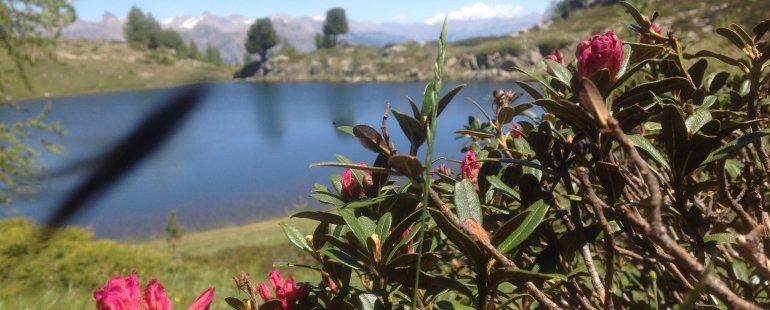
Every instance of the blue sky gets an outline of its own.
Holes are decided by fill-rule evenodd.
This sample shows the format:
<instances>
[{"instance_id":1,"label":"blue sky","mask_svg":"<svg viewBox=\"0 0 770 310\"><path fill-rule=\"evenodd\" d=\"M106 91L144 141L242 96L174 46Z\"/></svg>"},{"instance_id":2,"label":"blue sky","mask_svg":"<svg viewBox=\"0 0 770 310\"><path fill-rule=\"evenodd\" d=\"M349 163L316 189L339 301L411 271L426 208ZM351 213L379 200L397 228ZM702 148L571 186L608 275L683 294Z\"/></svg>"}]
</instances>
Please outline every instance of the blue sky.
<instances>
[{"instance_id":1,"label":"blue sky","mask_svg":"<svg viewBox=\"0 0 770 310\"><path fill-rule=\"evenodd\" d=\"M161 20L178 15L196 15L207 12L223 15L234 13L252 18L282 13L294 16L315 16L324 12L328 8L338 6L345 8L350 19L378 22L419 22L434 21L440 18L439 14L449 14L450 19L471 19L489 17L508 17L529 12L540 12L547 7L549 0L532 1L528 0L503 1L423 0L392 0L372 1L350 0L288 0L276 1L254 0L85 0L76 0L75 4L79 17L86 20L98 20L105 11L109 11L123 18L132 5L137 5L145 11L148 11Z\"/></svg>"}]
</instances>

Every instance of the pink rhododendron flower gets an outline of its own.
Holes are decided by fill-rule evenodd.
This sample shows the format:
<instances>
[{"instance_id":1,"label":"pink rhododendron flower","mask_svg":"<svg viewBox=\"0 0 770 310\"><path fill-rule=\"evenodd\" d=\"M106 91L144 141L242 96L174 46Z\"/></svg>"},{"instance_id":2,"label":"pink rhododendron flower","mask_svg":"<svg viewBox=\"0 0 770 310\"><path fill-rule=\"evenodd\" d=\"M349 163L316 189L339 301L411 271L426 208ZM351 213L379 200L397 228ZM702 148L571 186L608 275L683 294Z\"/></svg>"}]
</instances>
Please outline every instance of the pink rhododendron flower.
<instances>
[{"instance_id":1,"label":"pink rhododendron flower","mask_svg":"<svg viewBox=\"0 0 770 310\"><path fill-rule=\"evenodd\" d=\"M545 57L545 59L548 59L556 62L564 66L566 65L566 62L562 54L559 49L555 49L554 51Z\"/></svg>"},{"instance_id":2,"label":"pink rhododendron flower","mask_svg":"<svg viewBox=\"0 0 770 310\"><path fill-rule=\"evenodd\" d=\"M147 285L144 290L144 301L145 309L169 310L171 307L170 302L166 294L165 289L162 284L158 282L155 278L152 278Z\"/></svg>"},{"instance_id":3,"label":"pink rhododendron flower","mask_svg":"<svg viewBox=\"0 0 770 310\"><path fill-rule=\"evenodd\" d=\"M105 286L94 291L93 296L96 301L97 310L105 310L140 309L141 305L141 298L140 285L138 275L135 273L129 276L117 276L109 279Z\"/></svg>"},{"instance_id":4,"label":"pink rhododendron flower","mask_svg":"<svg viewBox=\"0 0 770 310\"><path fill-rule=\"evenodd\" d=\"M357 179L355 178L354 173L351 168L346 168L343 172L341 176L342 195L344 199L349 199L347 200L365 198L365 188L373 184L370 170L365 172L364 182L363 186L359 183ZM364 167L368 165L362 162L357 165Z\"/></svg>"},{"instance_id":5,"label":"pink rhododendron flower","mask_svg":"<svg viewBox=\"0 0 770 310\"><path fill-rule=\"evenodd\" d=\"M622 43L612 29L604 34L595 36L578 44L576 52L577 62L577 69L579 76L588 77L603 69L608 69L612 82L616 80L619 71L622 64L623 54Z\"/></svg>"},{"instance_id":6,"label":"pink rhododendron flower","mask_svg":"<svg viewBox=\"0 0 770 310\"><path fill-rule=\"evenodd\" d=\"M269 290L266 284L264 283L260 283L258 287L258 289L260 296L263 300L266 300L273 299L272 293Z\"/></svg>"},{"instance_id":7,"label":"pink rhododendron flower","mask_svg":"<svg viewBox=\"0 0 770 310\"><path fill-rule=\"evenodd\" d=\"M465 155L461 165L462 178L472 180L470 181L477 182L478 175L481 165L482 164L476 161L476 153L472 150L470 150L465 153Z\"/></svg>"},{"instance_id":8,"label":"pink rhododendron flower","mask_svg":"<svg viewBox=\"0 0 770 310\"><path fill-rule=\"evenodd\" d=\"M196 299L189 307L188 310L209 310L211 304L213 300L215 293L215 288L211 287L201 293Z\"/></svg>"},{"instance_id":9,"label":"pink rhododendron flower","mask_svg":"<svg viewBox=\"0 0 770 310\"><path fill-rule=\"evenodd\" d=\"M297 287L296 283L292 277L290 277L284 280L281 274L276 270L272 270L269 275L269 282L276 294L276 298L281 302L283 310L296 309L297 302L308 294L310 288L306 285L302 285L301 287ZM260 296L266 301L272 299L272 296L264 283L260 283L259 288Z\"/></svg>"},{"instance_id":10,"label":"pink rhododendron flower","mask_svg":"<svg viewBox=\"0 0 770 310\"><path fill-rule=\"evenodd\" d=\"M96 301L97 310L171 310L171 304L169 299L162 284L155 279L151 279L145 287L143 296L142 296L139 278L137 274L135 273L129 276L117 276L112 278L102 287L95 290L93 296ZM188 309L191 310L208 310L213 299L214 293L214 288L209 288L200 295L196 300Z\"/></svg>"},{"instance_id":11,"label":"pink rhododendron flower","mask_svg":"<svg viewBox=\"0 0 770 310\"><path fill-rule=\"evenodd\" d=\"M654 39L645 35L640 33L639 38L641 43L649 44L653 44L655 43ZM661 34L662 29L661 28L657 23L652 23L651 27L651 31L657 34Z\"/></svg>"}]
</instances>

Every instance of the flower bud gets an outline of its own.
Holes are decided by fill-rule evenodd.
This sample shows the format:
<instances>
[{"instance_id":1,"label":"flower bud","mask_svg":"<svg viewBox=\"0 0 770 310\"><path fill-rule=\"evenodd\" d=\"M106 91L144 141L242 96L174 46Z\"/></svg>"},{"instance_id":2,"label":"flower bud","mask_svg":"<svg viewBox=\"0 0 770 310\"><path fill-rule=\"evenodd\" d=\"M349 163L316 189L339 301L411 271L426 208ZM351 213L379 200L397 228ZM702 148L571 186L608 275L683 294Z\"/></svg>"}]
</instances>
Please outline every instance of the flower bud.
<instances>
[{"instance_id":1,"label":"flower bud","mask_svg":"<svg viewBox=\"0 0 770 310\"><path fill-rule=\"evenodd\" d=\"M555 49L553 52L546 56L545 55L545 59L548 59L558 63L565 67L566 63L566 62L562 54L559 49Z\"/></svg>"},{"instance_id":2,"label":"flower bud","mask_svg":"<svg viewBox=\"0 0 770 310\"><path fill-rule=\"evenodd\" d=\"M590 77L594 74L603 69L607 69L610 75L611 81L615 82L623 60L623 52L622 43L613 30L611 30L602 35L597 35L590 38L579 43L576 50L577 66L578 74L583 77Z\"/></svg>"},{"instance_id":3,"label":"flower bud","mask_svg":"<svg viewBox=\"0 0 770 310\"><path fill-rule=\"evenodd\" d=\"M476 161L476 153L472 150L470 150L465 153L465 155L461 165L462 178L470 180L475 183L477 181L478 175L481 165L482 164Z\"/></svg>"},{"instance_id":4,"label":"flower bud","mask_svg":"<svg viewBox=\"0 0 770 310\"><path fill-rule=\"evenodd\" d=\"M654 44L655 42L656 41L652 38L641 33L639 35L639 39L641 43L650 44ZM649 30L654 33L657 34L661 34L662 29L661 29L660 25L656 24L657 23L652 23L650 28Z\"/></svg>"},{"instance_id":5,"label":"flower bud","mask_svg":"<svg viewBox=\"0 0 770 310\"><path fill-rule=\"evenodd\" d=\"M341 176L342 195L344 199L349 200L361 199L365 197L365 188L371 186L373 183L371 173L370 171L366 171L364 176L363 187L355 177L353 172L351 168L346 168L343 172ZM368 166L364 162L358 164L358 166L364 167Z\"/></svg>"}]
</instances>

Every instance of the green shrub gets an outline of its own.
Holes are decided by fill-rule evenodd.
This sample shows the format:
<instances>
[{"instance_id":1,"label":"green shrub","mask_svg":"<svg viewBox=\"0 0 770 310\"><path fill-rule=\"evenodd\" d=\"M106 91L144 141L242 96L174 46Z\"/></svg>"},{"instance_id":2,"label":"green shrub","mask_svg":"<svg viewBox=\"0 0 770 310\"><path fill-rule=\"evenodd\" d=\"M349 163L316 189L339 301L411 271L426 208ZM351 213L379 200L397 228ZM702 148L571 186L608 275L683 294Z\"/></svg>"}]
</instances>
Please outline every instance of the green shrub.
<instances>
[{"instance_id":1,"label":"green shrub","mask_svg":"<svg viewBox=\"0 0 770 310\"><path fill-rule=\"evenodd\" d=\"M515 67L532 80L516 83L528 96L511 91L494 90L492 111L482 110L486 120L471 118L467 127L454 133L468 142L458 174L443 165L434 168L434 162L454 157L433 157L433 140L439 115L464 86L457 86L441 96L445 31L439 40L433 78L426 86L420 106L410 100L407 109L391 111L395 122L388 122L390 109L375 127L363 124L339 129L354 136L374 159L371 163L354 163L344 156L313 167L345 168L341 175L332 175L330 185L314 184L311 196L330 207L329 211L302 211L293 216L319 222L311 233L284 224L284 233L294 246L310 255L316 263L296 265L316 271L322 281L287 287L290 296L272 296L265 286L259 292L265 302L259 301L253 280L239 279L244 295L229 299L235 309L247 309L246 304L268 308L280 307L354 309L424 308L429 309L462 309L602 308L606 309L693 308L761 309L770 307L770 262L768 202L770 195L770 156L767 149L770 123L759 113L767 108L770 91L770 46L765 39L770 31L770 19L755 25L750 32L737 25L717 29L717 34L741 54L738 58L716 51L686 51L680 39L654 24L658 14L645 16L628 3L621 2L631 17L628 26L634 34L621 40L613 30L581 41L575 61L545 61L546 73L531 73ZM737 70L731 73L710 72L709 63L717 60ZM400 130L408 144L395 147L390 138ZM543 112L538 115L525 113L536 106ZM277 292L284 281L271 281Z\"/></svg>"}]
</instances>

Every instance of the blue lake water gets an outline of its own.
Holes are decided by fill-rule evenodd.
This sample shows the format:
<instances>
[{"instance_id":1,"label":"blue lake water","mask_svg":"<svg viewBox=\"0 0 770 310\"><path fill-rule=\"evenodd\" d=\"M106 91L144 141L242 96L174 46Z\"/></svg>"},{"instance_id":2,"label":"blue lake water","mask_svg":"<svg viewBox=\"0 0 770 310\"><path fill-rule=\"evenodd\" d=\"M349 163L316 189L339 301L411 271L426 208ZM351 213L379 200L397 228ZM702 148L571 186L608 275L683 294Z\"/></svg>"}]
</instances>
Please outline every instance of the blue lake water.
<instances>
[{"instance_id":1,"label":"blue lake water","mask_svg":"<svg viewBox=\"0 0 770 310\"><path fill-rule=\"evenodd\" d=\"M109 190L90 202L86 211L80 213L70 223L92 228L99 237L140 238L162 234L168 212L174 211L187 229L196 230L243 223L288 214L296 204L309 203L309 207L320 207L307 197L313 183L329 184L328 176L341 170L333 168L308 168L311 163L335 160L335 154L343 154L355 161L374 162L375 154L363 149L354 138L337 130L335 125L368 124L378 129L385 104L390 102L396 110L411 113L406 97L421 98L424 83L373 83L351 84L321 83L224 83L210 85L204 101L165 145ZM53 105L48 120L59 121L68 132L64 137L48 137L64 148L64 153L57 155L41 154L41 161L52 172L96 157L129 133L135 125L179 89L172 88L85 95L23 102L24 111L3 116L1 120L33 115L48 101ZM459 160L463 140L456 140L453 132L466 124L469 115L482 115L468 100L474 99L489 109L491 90L515 88L513 83L471 82L455 99L439 118L436 154ZM91 166L85 165L80 169L43 179L38 193L30 197L17 199L12 206L21 214L40 221L90 172ZM397 149L408 153L408 144L392 116L389 126ZM458 83L446 83L445 91Z\"/></svg>"}]
</instances>

